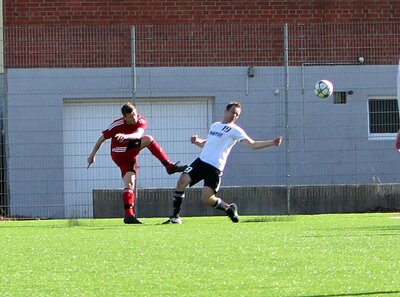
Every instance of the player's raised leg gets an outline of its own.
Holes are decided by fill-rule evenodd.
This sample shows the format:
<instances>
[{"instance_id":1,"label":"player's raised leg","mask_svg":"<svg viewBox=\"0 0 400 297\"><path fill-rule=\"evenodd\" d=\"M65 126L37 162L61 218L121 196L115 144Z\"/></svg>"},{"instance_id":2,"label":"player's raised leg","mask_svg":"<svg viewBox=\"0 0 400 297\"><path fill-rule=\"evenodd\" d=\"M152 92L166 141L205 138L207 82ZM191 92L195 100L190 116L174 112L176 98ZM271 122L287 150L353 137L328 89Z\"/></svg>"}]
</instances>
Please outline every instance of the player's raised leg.
<instances>
[{"instance_id":1,"label":"player's raised leg","mask_svg":"<svg viewBox=\"0 0 400 297\"><path fill-rule=\"evenodd\" d=\"M178 162L174 163L170 161L167 155L160 145L155 141L153 137L149 135L146 135L142 137L141 142L141 149L146 148L164 165L168 174L170 175L179 172L183 172L187 167L187 165L180 166Z\"/></svg>"}]
</instances>

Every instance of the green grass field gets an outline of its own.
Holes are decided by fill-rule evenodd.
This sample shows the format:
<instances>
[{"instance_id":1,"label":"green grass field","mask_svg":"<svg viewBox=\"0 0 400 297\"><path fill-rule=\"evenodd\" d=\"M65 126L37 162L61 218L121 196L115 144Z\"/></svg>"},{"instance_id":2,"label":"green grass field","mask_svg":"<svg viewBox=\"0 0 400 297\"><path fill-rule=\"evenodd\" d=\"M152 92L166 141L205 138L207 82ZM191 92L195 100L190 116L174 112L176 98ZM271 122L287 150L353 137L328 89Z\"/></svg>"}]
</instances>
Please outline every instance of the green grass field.
<instances>
[{"instance_id":1,"label":"green grass field","mask_svg":"<svg viewBox=\"0 0 400 297\"><path fill-rule=\"evenodd\" d=\"M165 218L142 219L146 225L124 225L121 219L25 221L0 221L0 296L208 296L260 296L311 297L334 296L400 296L400 214L350 214L338 215L241 217L241 223L233 224L225 217L210 217L184 218L184 225L160 225Z\"/></svg>"}]
</instances>

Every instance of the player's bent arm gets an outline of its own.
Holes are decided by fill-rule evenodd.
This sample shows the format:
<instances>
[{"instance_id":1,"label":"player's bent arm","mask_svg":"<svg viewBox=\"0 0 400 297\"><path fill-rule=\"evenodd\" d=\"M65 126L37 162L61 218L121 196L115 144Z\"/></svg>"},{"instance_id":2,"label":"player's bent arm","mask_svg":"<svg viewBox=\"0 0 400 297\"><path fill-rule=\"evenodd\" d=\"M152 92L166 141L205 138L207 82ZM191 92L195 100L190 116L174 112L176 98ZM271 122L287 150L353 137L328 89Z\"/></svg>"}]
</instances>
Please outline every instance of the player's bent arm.
<instances>
[{"instance_id":1,"label":"player's bent arm","mask_svg":"<svg viewBox=\"0 0 400 297\"><path fill-rule=\"evenodd\" d=\"M125 140L130 140L139 139L143 136L144 132L144 129L142 128L138 128L136 131L136 132L129 134L124 134L120 133L115 135L117 141L122 142Z\"/></svg>"},{"instance_id":2,"label":"player's bent arm","mask_svg":"<svg viewBox=\"0 0 400 297\"><path fill-rule=\"evenodd\" d=\"M203 148L206 142L206 139L199 138L198 135L193 135L191 138L191 143L192 143L200 147L201 148Z\"/></svg>"},{"instance_id":3,"label":"player's bent arm","mask_svg":"<svg viewBox=\"0 0 400 297\"><path fill-rule=\"evenodd\" d=\"M245 139L241 141L241 143L253 149L260 149L269 147L274 146L279 146L282 142L282 138L283 137L279 136L277 138L270 140L261 140L257 141L252 139Z\"/></svg>"}]
</instances>

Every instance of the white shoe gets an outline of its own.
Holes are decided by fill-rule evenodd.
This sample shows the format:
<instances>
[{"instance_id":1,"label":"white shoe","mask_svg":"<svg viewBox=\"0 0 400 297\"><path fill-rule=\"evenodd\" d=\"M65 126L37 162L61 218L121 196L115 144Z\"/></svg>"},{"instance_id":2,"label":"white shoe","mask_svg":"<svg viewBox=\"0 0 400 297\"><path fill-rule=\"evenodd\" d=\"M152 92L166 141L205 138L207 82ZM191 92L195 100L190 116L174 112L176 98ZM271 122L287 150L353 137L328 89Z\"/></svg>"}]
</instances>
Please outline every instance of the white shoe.
<instances>
[{"instance_id":1,"label":"white shoe","mask_svg":"<svg viewBox=\"0 0 400 297\"><path fill-rule=\"evenodd\" d=\"M180 217L171 217L166 221L161 224L182 224L182 221Z\"/></svg>"}]
</instances>

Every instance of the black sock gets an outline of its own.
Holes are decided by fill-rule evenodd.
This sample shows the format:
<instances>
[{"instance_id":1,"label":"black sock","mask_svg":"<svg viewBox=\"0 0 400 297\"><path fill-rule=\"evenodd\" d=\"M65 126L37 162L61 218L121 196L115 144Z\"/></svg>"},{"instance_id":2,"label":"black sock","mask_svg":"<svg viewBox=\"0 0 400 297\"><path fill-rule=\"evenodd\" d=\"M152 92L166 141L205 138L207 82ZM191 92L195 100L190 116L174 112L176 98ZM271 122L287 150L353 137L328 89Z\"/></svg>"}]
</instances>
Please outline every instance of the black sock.
<instances>
[{"instance_id":1,"label":"black sock","mask_svg":"<svg viewBox=\"0 0 400 297\"><path fill-rule=\"evenodd\" d=\"M228 204L221 199L222 198L217 198L217 200L216 202L213 206L214 208L225 211L228 209Z\"/></svg>"},{"instance_id":2,"label":"black sock","mask_svg":"<svg viewBox=\"0 0 400 297\"><path fill-rule=\"evenodd\" d=\"M181 210L181 205L182 207L183 200L185 196L184 192L175 191L173 197L173 217L178 217Z\"/></svg>"}]
</instances>

